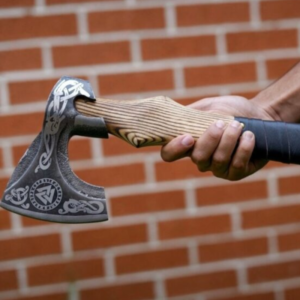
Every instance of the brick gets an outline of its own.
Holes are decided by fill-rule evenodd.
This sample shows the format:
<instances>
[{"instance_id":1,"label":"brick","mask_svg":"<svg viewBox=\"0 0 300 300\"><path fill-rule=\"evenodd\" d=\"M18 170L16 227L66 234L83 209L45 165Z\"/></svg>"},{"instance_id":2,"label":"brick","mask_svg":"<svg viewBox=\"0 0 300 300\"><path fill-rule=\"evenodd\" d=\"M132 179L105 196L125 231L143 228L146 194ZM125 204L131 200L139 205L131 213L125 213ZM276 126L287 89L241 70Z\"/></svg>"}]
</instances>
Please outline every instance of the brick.
<instances>
[{"instance_id":1,"label":"brick","mask_svg":"<svg viewBox=\"0 0 300 300\"><path fill-rule=\"evenodd\" d=\"M206 177L211 176L210 172L203 173L199 171L195 165L188 159L183 159L178 161L170 163L163 162L159 162L155 164L155 170L156 180L158 181L183 180L198 177Z\"/></svg>"},{"instance_id":2,"label":"brick","mask_svg":"<svg viewBox=\"0 0 300 300\"><path fill-rule=\"evenodd\" d=\"M287 224L294 223L298 223L300 219L300 205L292 205L288 206L284 206L248 211L242 213L242 225L245 229L261 227Z\"/></svg>"},{"instance_id":3,"label":"brick","mask_svg":"<svg viewBox=\"0 0 300 300\"><path fill-rule=\"evenodd\" d=\"M133 214L157 212L181 209L185 209L185 195L183 191L171 191L167 192L162 192L133 195L117 197L110 198L110 208L112 215L116 216L120 216Z\"/></svg>"},{"instance_id":4,"label":"brick","mask_svg":"<svg viewBox=\"0 0 300 300\"><path fill-rule=\"evenodd\" d=\"M94 289L86 290L81 290L81 295L80 300L99 300L99 295L101 295L101 300L110 300L114 299L131 300L135 300L154 299L154 286L153 282L137 282L139 283L121 284L123 285L118 284Z\"/></svg>"},{"instance_id":5,"label":"brick","mask_svg":"<svg viewBox=\"0 0 300 300\"><path fill-rule=\"evenodd\" d=\"M285 297L285 300L292 300L299 299L300 297L300 288L290 288L292 289L287 289L284 293Z\"/></svg>"},{"instance_id":6,"label":"brick","mask_svg":"<svg viewBox=\"0 0 300 300\"><path fill-rule=\"evenodd\" d=\"M0 230L4 230L9 229L11 228L10 213L8 211L4 210L0 210ZM2 196L2 193L1 194Z\"/></svg>"},{"instance_id":7,"label":"brick","mask_svg":"<svg viewBox=\"0 0 300 300\"><path fill-rule=\"evenodd\" d=\"M3 151L0 147L0 169L4 167L3 152Z\"/></svg>"},{"instance_id":8,"label":"brick","mask_svg":"<svg viewBox=\"0 0 300 300\"><path fill-rule=\"evenodd\" d=\"M228 52L230 52L257 51L275 49L294 48L298 46L297 37L297 30L293 29L288 29L284 30L260 31L248 32L227 33L227 46Z\"/></svg>"},{"instance_id":9,"label":"brick","mask_svg":"<svg viewBox=\"0 0 300 300\"><path fill-rule=\"evenodd\" d=\"M73 281L91 278L102 277L104 273L103 259L90 259L88 260L77 260L46 265L35 266L33 267L28 267L28 282L30 286L42 285L51 284L62 282L73 282Z\"/></svg>"},{"instance_id":10,"label":"brick","mask_svg":"<svg viewBox=\"0 0 300 300\"><path fill-rule=\"evenodd\" d=\"M283 251L281 252L296 250L300 249L300 233L298 232L294 233L291 233L278 235L278 245L279 251Z\"/></svg>"},{"instance_id":11,"label":"brick","mask_svg":"<svg viewBox=\"0 0 300 300\"><path fill-rule=\"evenodd\" d=\"M135 225L126 225L118 227L104 228L92 230L76 231L72 233L73 246L75 251L90 249L99 248L118 246L129 244L142 243L147 241L147 228L145 224L137 224Z\"/></svg>"},{"instance_id":12,"label":"brick","mask_svg":"<svg viewBox=\"0 0 300 300\"><path fill-rule=\"evenodd\" d=\"M197 206L203 206L219 204L227 203L248 201L260 199L266 199L268 195L267 182L265 181L257 181L255 182L248 182L244 183L234 184L215 186L202 187L196 190L197 196Z\"/></svg>"},{"instance_id":13,"label":"brick","mask_svg":"<svg viewBox=\"0 0 300 300\"><path fill-rule=\"evenodd\" d=\"M92 158L92 152L91 148L90 139L71 139L69 143L68 152L69 150L69 159L70 161L75 160L79 160L88 159Z\"/></svg>"},{"instance_id":14,"label":"brick","mask_svg":"<svg viewBox=\"0 0 300 300\"><path fill-rule=\"evenodd\" d=\"M267 169L277 168L286 167L286 164L279 162L271 161L270 160L264 168Z\"/></svg>"},{"instance_id":15,"label":"brick","mask_svg":"<svg viewBox=\"0 0 300 300\"><path fill-rule=\"evenodd\" d=\"M182 277L172 278L166 280L166 285L167 295L170 297L202 292L202 291L215 290L224 288L235 287L237 284L237 280L235 271L231 270L227 270L225 271L215 272L213 273L199 274Z\"/></svg>"},{"instance_id":16,"label":"brick","mask_svg":"<svg viewBox=\"0 0 300 300\"><path fill-rule=\"evenodd\" d=\"M300 188L299 184L300 176L290 176L292 177L288 177L280 178L278 180L278 186L279 194L282 195L287 195L296 194L300 193Z\"/></svg>"},{"instance_id":17,"label":"brick","mask_svg":"<svg viewBox=\"0 0 300 300\"><path fill-rule=\"evenodd\" d=\"M2 196L3 194L3 193L6 187L9 180L9 178L0 178L0 191Z\"/></svg>"},{"instance_id":18,"label":"brick","mask_svg":"<svg viewBox=\"0 0 300 300\"><path fill-rule=\"evenodd\" d=\"M45 294L37 296L20 296L17 298L9 298L9 300L43 300L65 300L69 297L68 296L67 294L60 293L58 294L49 294L45 295Z\"/></svg>"},{"instance_id":19,"label":"brick","mask_svg":"<svg viewBox=\"0 0 300 300\"><path fill-rule=\"evenodd\" d=\"M56 36L60 36L77 35L77 27L75 15L71 14L65 14L63 15L56 15L37 17L29 16L14 18L6 18L0 20L0 41L34 38L43 38Z\"/></svg>"},{"instance_id":20,"label":"brick","mask_svg":"<svg viewBox=\"0 0 300 300\"><path fill-rule=\"evenodd\" d=\"M210 55L216 55L216 44L215 37L210 35L211 36L202 36L186 37L174 38L154 39L150 39L142 40L141 47L142 45L142 56L144 60L166 59L170 58L187 57L192 57Z\"/></svg>"},{"instance_id":21,"label":"brick","mask_svg":"<svg viewBox=\"0 0 300 300\"><path fill-rule=\"evenodd\" d=\"M103 75L98 77L100 92L102 95L109 94L134 93L137 93L153 91L166 90L174 89L173 74L172 70L163 70L161 71L155 71L130 73L107 75Z\"/></svg>"},{"instance_id":22,"label":"brick","mask_svg":"<svg viewBox=\"0 0 300 300\"><path fill-rule=\"evenodd\" d=\"M33 102L44 101L46 107L46 102L50 93L57 81L57 79L49 79L47 80L30 81L10 82L8 86L11 104L23 104Z\"/></svg>"},{"instance_id":23,"label":"brick","mask_svg":"<svg viewBox=\"0 0 300 300\"><path fill-rule=\"evenodd\" d=\"M164 250L160 250L148 252L127 255L117 256L115 260L117 274L122 274L136 272L140 272L154 270L169 268L184 266L188 265L188 252L186 248L179 248L181 249Z\"/></svg>"},{"instance_id":24,"label":"brick","mask_svg":"<svg viewBox=\"0 0 300 300\"><path fill-rule=\"evenodd\" d=\"M164 12L162 8L152 8L148 9L126 10L107 11L99 12L93 12L88 15L88 19L89 29L91 33L116 31L131 30L155 29L159 29L165 27Z\"/></svg>"},{"instance_id":25,"label":"brick","mask_svg":"<svg viewBox=\"0 0 300 300\"><path fill-rule=\"evenodd\" d=\"M299 18L300 16L300 5L299 1L295 0L283 0L279 1L264 1L260 3L260 12L262 20L276 20L294 18Z\"/></svg>"},{"instance_id":26,"label":"brick","mask_svg":"<svg viewBox=\"0 0 300 300\"><path fill-rule=\"evenodd\" d=\"M82 3L84 4L88 2L97 2L108 1L106 0L87 0L89 1L85 0L46 0L46 4L48 5L52 5L67 4L78 4L76 3L80 4ZM123 1L121 0L108 0L111 1Z\"/></svg>"},{"instance_id":27,"label":"brick","mask_svg":"<svg viewBox=\"0 0 300 300\"><path fill-rule=\"evenodd\" d=\"M132 154L132 155L141 153L160 152L161 147L159 146L144 147L138 148L133 147L131 144L125 142L119 138L117 138L111 135L108 139L102 140L102 148L104 156L124 155L128 154Z\"/></svg>"},{"instance_id":28,"label":"brick","mask_svg":"<svg viewBox=\"0 0 300 300\"><path fill-rule=\"evenodd\" d=\"M263 255L268 253L268 242L266 238L258 238L254 239L250 239L236 240L226 242L212 243L213 244L200 245L198 249L199 253L200 261L203 262L209 262L216 261L246 257L250 257L259 255Z\"/></svg>"},{"instance_id":29,"label":"brick","mask_svg":"<svg viewBox=\"0 0 300 300\"><path fill-rule=\"evenodd\" d=\"M0 7L3 8L23 7L28 7L36 5L34 0L1 0L0 3Z\"/></svg>"},{"instance_id":30,"label":"brick","mask_svg":"<svg viewBox=\"0 0 300 300\"><path fill-rule=\"evenodd\" d=\"M75 171L78 177L87 182L95 185L107 187L125 185L141 183L145 182L145 172L143 164L137 163L134 164L126 165L110 167L104 167L93 169L81 170Z\"/></svg>"},{"instance_id":31,"label":"brick","mask_svg":"<svg viewBox=\"0 0 300 300\"><path fill-rule=\"evenodd\" d=\"M260 266L252 267L248 269L248 280L250 284L252 283L256 283L286 279L300 277L300 261L291 261L289 262L277 263Z\"/></svg>"},{"instance_id":32,"label":"brick","mask_svg":"<svg viewBox=\"0 0 300 300\"><path fill-rule=\"evenodd\" d=\"M45 294L37 296L20 296L17 298L9 298L9 300L43 300L64 300L68 299L68 295L67 294L60 293L58 294Z\"/></svg>"},{"instance_id":33,"label":"brick","mask_svg":"<svg viewBox=\"0 0 300 300\"><path fill-rule=\"evenodd\" d=\"M30 49L24 49L4 51L0 51L0 72L10 71L23 70L29 70L38 69L42 68L42 61L41 50L37 48L32 48ZM1 25L1 20L0 23Z\"/></svg>"},{"instance_id":34,"label":"brick","mask_svg":"<svg viewBox=\"0 0 300 300\"><path fill-rule=\"evenodd\" d=\"M61 251L60 237L56 234L49 234L49 235L29 237L15 238L0 240L0 260L19 259L19 258L39 256L40 255L46 255L60 253ZM6 250L9 249L9 251Z\"/></svg>"},{"instance_id":35,"label":"brick","mask_svg":"<svg viewBox=\"0 0 300 300\"><path fill-rule=\"evenodd\" d=\"M21 216L21 222L23 227L40 226L49 226L53 224L53 223L45 221L40 220L27 217L25 217Z\"/></svg>"},{"instance_id":36,"label":"brick","mask_svg":"<svg viewBox=\"0 0 300 300\"><path fill-rule=\"evenodd\" d=\"M205 235L218 233L229 232L231 229L231 223L229 215L224 214L222 215L216 215L212 216L191 218L179 219L167 221L163 221L158 224L159 234L160 239L164 240L168 239L189 237L190 236Z\"/></svg>"},{"instance_id":37,"label":"brick","mask_svg":"<svg viewBox=\"0 0 300 300\"><path fill-rule=\"evenodd\" d=\"M299 62L299 58L287 58L285 59L271 60L267 60L266 63L267 71L267 75L269 79L276 79L281 77L287 72L295 65Z\"/></svg>"},{"instance_id":38,"label":"brick","mask_svg":"<svg viewBox=\"0 0 300 300\"><path fill-rule=\"evenodd\" d=\"M223 84L238 83L245 82L249 82L256 81L257 77L256 72L256 67L254 62L244 62L246 63L241 63L221 65L200 67L189 67L184 70L186 86L189 87L201 86Z\"/></svg>"},{"instance_id":39,"label":"brick","mask_svg":"<svg viewBox=\"0 0 300 300\"><path fill-rule=\"evenodd\" d=\"M67 46L53 47L53 56L54 66L58 68L61 67L70 67L84 65L91 65L112 63L127 62L131 61L129 42L125 41L119 42L103 43L93 44L77 45Z\"/></svg>"},{"instance_id":40,"label":"brick","mask_svg":"<svg viewBox=\"0 0 300 300\"><path fill-rule=\"evenodd\" d=\"M227 23L246 22L250 21L250 16L249 7L248 3L218 3L214 4L206 4L186 5L178 6L176 10L177 14L177 22L178 26L185 26L202 25Z\"/></svg>"},{"instance_id":41,"label":"brick","mask_svg":"<svg viewBox=\"0 0 300 300\"><path fill-rule=\"evenodd\" d=\"M275 300L275 297L273 292L264 292L264 293L246 294L238 294L228 297L229 296L224 297L212 298L208 298L208 300Z\"/></svg>"},{"instance_id":42,"label":"brick","mask_svg":"<svg viewBox=\"0 0 300 300\"><path fill-rule=\"evenodd\" d=\"M4 291L16 289L18 288L18 280L17 275L15 270L8 270L4 271L1 271L0 274L0 291Z\"/></svg>"},{"instance_id":43,"label":"brick","mask_svg":"<svg viewBox=\"0 0 300 300\"><path fill-rule=\"evenodd\" d=\"M35 134L37 134L41 129L42 124L44 115L44 113L38 112L34 113L30 113L13 115L5 115L0 117L0 128L6 128L6 130L2 130L0 133L0 137L6 137L18 135ZM26 126L23 125L26 124Z\"/></svg>"}]
</instances>

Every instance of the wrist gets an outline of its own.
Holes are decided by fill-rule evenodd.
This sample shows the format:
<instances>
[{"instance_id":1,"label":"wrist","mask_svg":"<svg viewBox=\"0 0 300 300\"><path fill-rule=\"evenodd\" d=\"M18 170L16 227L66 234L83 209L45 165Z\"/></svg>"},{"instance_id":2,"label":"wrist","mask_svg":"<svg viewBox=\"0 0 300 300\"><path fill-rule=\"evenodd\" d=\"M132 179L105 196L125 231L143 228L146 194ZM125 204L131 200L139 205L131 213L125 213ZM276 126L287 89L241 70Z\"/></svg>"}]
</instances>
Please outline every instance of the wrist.
<instances>
[{"instance_id":1,"label":"wrist","mask_svg":"<svg viewBox=\"0 0 300 300\"><path fill-rule=\"evenodd\" d=\"M261 119L267 120L278 121L284 121L280 113L279 105L277 104L282 103L280 99L276 100L272 99L272 101L269 101L271 95L268 95L263 91L259 93L256 96L249 100L258 110L260 110Z\"/></svg>"}]
</instances>

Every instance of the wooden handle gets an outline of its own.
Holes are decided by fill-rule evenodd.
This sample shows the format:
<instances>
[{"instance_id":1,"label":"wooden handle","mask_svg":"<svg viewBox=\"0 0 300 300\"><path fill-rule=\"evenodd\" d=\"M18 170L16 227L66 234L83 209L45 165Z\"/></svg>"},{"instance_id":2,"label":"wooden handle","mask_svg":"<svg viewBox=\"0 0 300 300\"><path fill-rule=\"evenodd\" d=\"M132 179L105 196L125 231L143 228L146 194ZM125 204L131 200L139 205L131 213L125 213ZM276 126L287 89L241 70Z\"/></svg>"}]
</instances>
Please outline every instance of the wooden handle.
<instances>
[{"instance_id":1,"label":"wooden handle","mask_svg":"<svg viewBox=\"0 0 300 300\"><path fill-rule=\"evenodd\" d=\"M89 116L103 117L106 123L109 133L121 138L136 147L140 147L165 144L175 137L184 134L190 134L197 140L209 126L217 120L223 120L228 125L235 117L213 114L200 111L181 105L169 98L161 96L146 99L138 100L120 100L98 99L94 102L87 101L83 99L76 100L75 105L77 110L84 115Z\"/></svg>"}]
</instances>

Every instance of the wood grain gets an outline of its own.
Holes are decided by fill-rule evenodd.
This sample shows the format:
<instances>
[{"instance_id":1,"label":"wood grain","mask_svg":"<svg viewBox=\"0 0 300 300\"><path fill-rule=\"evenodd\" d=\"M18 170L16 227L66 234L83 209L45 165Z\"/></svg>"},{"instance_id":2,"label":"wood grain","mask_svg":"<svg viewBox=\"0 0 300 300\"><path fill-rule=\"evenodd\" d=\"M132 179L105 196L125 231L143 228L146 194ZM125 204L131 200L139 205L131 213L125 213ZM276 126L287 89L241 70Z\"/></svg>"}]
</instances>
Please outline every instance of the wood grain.
<instances>
[{"instance_id":1,"label":"wood grain","mask_svg":"<svg viewBox=\"0 0 300 300\"><path fill-rule=\"evenodd\" d=\"M231 122L234 118L231 116L226 116L199 111L179 104L167 97L163 96L149 98L140 100L120 100L98 99L94 102L87 101L83 99L76 100L75 105L77 110L83 115L97 117L103 117L106 123L108 132L126 141L136 147L141 147L165 144L175 137L184 134L190 134L197 140L211 124L218 120L222 120L227 124Z\"/></svg>"}]
</instances>

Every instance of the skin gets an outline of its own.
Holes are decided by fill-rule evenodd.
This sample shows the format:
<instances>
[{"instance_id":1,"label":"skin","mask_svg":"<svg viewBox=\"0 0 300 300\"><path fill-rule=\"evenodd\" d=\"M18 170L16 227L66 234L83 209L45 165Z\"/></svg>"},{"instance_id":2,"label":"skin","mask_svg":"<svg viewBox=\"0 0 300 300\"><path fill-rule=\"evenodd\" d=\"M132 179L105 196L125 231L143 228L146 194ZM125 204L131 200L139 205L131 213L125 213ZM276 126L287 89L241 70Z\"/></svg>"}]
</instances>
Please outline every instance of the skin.
<instances>
[{"instance_id":1,"label":"skin","mask_svg":"<svg viewBox=\"0 0 300 300\"><path fill-rule=\"evenodd\" d=\"M240 180L254 173L263 167L268 162L265 160L255 160L251 158L252 153L255 145L255 137L253 133L249 131L244 132L241 136L242 126L238 121L233 121L229 126L225 126L224 122L219 120L208 128L200 138L196 141L189 135L178 136L166 145L162 147L161 154L163 160L167 162L172 162L185 157L190 157L191 161L195 164L200 172L204 172L211 171L217 177L233 181ZM300 122L300 63L269 87L262 91L251 100L237 96L229 96L209 98L203 99L192 104L192 108L213 113L218 113L235 116L268 120L273 120L296 123Z\"/></svg>"}]
</instances>

